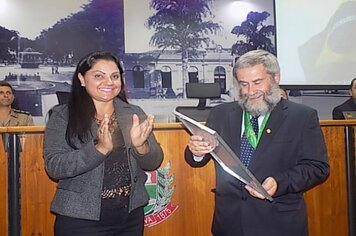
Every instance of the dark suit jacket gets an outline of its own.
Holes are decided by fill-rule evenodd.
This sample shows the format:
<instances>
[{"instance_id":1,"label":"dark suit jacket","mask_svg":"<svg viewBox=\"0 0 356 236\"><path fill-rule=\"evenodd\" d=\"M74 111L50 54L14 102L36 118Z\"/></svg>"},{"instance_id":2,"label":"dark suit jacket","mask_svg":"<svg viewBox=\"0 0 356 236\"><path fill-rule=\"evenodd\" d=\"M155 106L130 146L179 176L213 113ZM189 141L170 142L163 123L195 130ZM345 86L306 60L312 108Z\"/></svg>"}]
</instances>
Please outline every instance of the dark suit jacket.
<instances>
[{"instance_id":1,"label":"dark suit jacket","mask_svg":"<svg viewBox=\"0 0 356 236\"><path fill-rule=\"evenodd\" d=\"M261 183L268 176L273 176L279 185L273 202L257 199L249 195L238 180L227 173L215 162L216 177L215 208L212 231L215 236L283 236L287 235L294 236L307 235L307 216L303 196L303 192L326 179L329 173L329 167L325 142L320 127L316 111L306 106L283 99L272 111L250 164L249 169ZM240 152L241 126L243 111L236 102L219 105L212 110L206 125L217 131L238 156ZM204 166L210 159L211 155L206 155L201 162L195 162L189 149L186 148L186 160L191 166L196 167Z\"/></svg>"},{"instance_id":2,"label":"dark suit jacket","mask_svg":"<svg viewBox=\"0 0 356 236\"><path fill-rule=\"evenodd\" d=\"M334 108L332 114L334 120L340 120L345 119L342 112L345 111L356 111L356 105L352 98L349 99L340 105Z\"/></svg>"}]
</instances>

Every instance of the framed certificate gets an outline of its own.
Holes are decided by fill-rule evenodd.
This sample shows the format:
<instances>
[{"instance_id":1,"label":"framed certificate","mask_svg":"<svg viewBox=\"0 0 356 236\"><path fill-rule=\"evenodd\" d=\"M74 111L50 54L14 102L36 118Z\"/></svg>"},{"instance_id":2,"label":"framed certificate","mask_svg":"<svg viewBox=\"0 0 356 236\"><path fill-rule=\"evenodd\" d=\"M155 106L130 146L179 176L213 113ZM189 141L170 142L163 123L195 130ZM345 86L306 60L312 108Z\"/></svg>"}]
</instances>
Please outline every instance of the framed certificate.
<instances>
[{"instance_id":1,"label":"framed certificate","mask_svg":"<svg viewBox=\"0 0 356 236\"><path fill-rule=\"evenodd\" d=\"M247 185L251 187L264 196L268 201L273 201L273 199L262 186L261 184L236 155L220 136L216 131L174 110L174 114L182 123L189 131L191 134L201 136L203 140L209 142L212 147L215 149L210 153L214 159L218 162L225 171Z\"/></svg>"}]
</instances>

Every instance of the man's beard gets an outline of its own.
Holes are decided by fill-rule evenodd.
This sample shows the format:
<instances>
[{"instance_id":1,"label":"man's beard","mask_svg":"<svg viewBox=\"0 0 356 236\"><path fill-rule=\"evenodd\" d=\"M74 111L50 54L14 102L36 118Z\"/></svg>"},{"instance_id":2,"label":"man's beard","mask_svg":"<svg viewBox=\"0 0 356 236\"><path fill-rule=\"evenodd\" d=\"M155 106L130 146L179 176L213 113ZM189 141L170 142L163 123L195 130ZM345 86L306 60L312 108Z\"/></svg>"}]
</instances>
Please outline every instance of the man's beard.
<instances>
[{"instance_id":1,"label":"man's beard","mask_svg":"<svg viewBox=\"0 0 356 236\"><path fill-rule=\"evenodd\" d=\"M251 103L249 99L249 95L241 95L239 87L237 90L237 100L238 104L242 107L242 109L250 113L250 115L254 116L258 116L265 115L273 109L277 104L280 100L281 98L278 84L277 83L273 83L270 89L266 92L258 91L259 96L262 92L263 100L256 104Z\"/></svg>"}]
</instances>

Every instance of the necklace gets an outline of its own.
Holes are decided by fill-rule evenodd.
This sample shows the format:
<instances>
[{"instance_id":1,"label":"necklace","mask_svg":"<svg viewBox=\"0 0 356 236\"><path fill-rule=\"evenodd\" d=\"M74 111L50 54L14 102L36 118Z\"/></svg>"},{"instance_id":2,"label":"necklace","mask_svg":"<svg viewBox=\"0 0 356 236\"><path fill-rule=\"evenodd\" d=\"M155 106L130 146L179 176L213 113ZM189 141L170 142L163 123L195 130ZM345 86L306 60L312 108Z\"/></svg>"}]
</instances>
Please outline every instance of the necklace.
<instances>
[{"instance_id":1,"label":"necklace","mask_svg":"<svg viewBox=\"0 0 356 236\"><path fill-rule=\"evenodd\" d=\"M108 125L109 126L109 130L112 134L113 132L118 126L118 121L115 111L111 114ZM103 119L99 119L96 117L95 116L95 120L98 126L102 123Z\"/></svg>"}]
</instances>

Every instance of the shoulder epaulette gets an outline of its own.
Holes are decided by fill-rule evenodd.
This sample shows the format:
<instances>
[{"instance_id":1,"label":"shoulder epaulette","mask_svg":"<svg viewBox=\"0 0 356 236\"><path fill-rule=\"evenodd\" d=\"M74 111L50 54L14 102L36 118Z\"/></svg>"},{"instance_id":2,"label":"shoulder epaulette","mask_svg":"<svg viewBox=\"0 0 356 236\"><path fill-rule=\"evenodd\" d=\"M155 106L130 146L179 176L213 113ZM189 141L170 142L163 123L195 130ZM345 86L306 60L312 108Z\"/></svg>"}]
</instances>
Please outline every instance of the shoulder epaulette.
<instances>
[{"instance_id":1,"label":"shoulder epaulette","mask_svg":"<svg viewBox=\"0 0 356 236\"><path fill-rule=\"evenodd\" d=\"M31 115L31 113L26 111L21 110L13 109L14 112L28 115Z\"/></svg>"}]
</instances>

